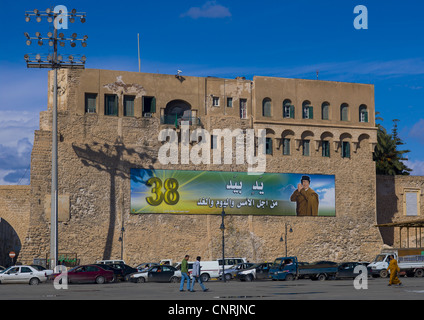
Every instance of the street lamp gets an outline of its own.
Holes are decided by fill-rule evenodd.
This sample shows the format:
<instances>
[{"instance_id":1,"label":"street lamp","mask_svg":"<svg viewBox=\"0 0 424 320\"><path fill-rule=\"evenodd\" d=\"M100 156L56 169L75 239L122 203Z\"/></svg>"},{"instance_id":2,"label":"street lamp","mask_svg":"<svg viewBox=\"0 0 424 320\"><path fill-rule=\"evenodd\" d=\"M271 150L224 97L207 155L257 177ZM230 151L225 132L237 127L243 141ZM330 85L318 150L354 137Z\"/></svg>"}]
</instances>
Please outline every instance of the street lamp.
<instances>
[{"instance_id":1,"label":"street lamp","mask_svg":"<svg viewBox=\"0 0 424 320\"><path fill-rule=\"evenodd\" d=\"M58 192L57 143L57 90L58 86L57 79L57 70L63 68L80 69L84 69L86 59L83 55L78 61L73 57L67 61L62 60L62 56L58 55L58 39L57 28L67 29L67 21L68 17L80 16L81 22L85 22L86 13L76 12L75 8L69 15L65 6L56 6L54 9L48 8L44 11L34 10L25 12L25 22L31 22L31 16L35 16L37 22L42 22L42 17L46 17L49 24L53 22L54 32L48 32L47 37L43 37L40 32L35 32L35 37L31 37L27 32L24 33L27 45L31 45L31 40L36 40L41 47L44 43L43 40L48 41L49 46L53 46L53 55L44 55L38 54L34 55L26 54L24 56L28 68L50 68L54 70L53 110L52 133L52 157L51 212L51 228L50 251L50 268L56 268L58 259ZM72 41L75 45L75 41L82 41L86 45L87 35L80 39L76 36L71 38L66 38L61 32L60 37L60 44L63 48L65 41Z\"/></svg>"},{"instance_id":2,"label":"street lamp","mask_svg":"<svg viewBox=\"0 0 424 320\"><path fill-rule=\"evenodd\" d=\"M280 240L280 242L285 242L285 255L287 258L287 250L288 252L287 246L288 230L288 226L290 227L289 232L292 233L293 231L292 226L286 223L285 224L285 238L283 238L283 235L281 235Z\"/></svg>"},{"instance_id":3,"label":"street lamp","mask_svg":"<svg viewBox=\"0 0 424 320\"><path fill-rule=\"evenodd\" d=\"M222 218L222 222L220 228L222 232L222 273L223 281L226 282L225 271L225 237L224 233L225 229L224 219L226 215L223 207L222 209L221 216Z\"/></svg>"}]
</instances>

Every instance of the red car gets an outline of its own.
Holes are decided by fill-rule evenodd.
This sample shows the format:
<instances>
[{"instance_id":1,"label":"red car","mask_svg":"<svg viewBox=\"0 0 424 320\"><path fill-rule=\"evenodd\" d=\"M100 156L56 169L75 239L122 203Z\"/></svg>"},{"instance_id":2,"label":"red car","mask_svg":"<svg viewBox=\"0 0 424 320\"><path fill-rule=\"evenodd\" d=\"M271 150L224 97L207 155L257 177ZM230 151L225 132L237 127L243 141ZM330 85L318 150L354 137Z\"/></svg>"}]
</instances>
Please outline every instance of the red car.
<instances>
[{"instance_id":1,"label":"red car","mask_svg":"<svg viewBox=\"0 0 424 320\"><path fill-rule=\"evenodd\" d=\"M93 283L102 284L108 282L113 282L115 277L114 272L110 270L106 270L101 267L97 265L82 265L73 268L67 271L68 283ZM60 272L52 275L53 279L60 275Z\"/></svg>"}]
</instances>

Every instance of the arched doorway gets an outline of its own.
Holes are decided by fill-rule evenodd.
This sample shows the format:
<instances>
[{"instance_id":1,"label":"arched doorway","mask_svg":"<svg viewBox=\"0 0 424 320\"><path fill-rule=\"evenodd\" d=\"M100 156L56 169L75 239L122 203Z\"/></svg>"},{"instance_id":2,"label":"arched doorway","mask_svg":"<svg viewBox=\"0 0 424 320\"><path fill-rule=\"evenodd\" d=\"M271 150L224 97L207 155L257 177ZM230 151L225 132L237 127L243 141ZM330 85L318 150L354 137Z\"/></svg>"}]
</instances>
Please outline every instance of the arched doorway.
<instances>
[{"instance_id":1,"label":"arched doorway","mask_svg":"<svg viewBox=\"0 0 424 320\"><path fill-rule=\"evenodd\" d=\"M16 262L20 252L21 248L21 242L17 233L11 225L5 220L2 217L0 220L0 265L6 267L12 265ZM9 256L10 251L14 251L16 255L13 261Z\"/></svg>"},{"instance_id":2,"label":"arched doorway","mask_svg":"<svg viewBox=\"0 0 424 320\"><path fill-rule=\"evenodd\" d=\"M183 100L173 100L169 102L168 102L165 109L164 110L164 119L163 123L166 124L173 124L178 123L178 120L184 117L191 117L191 105L187 102Z\"/></svg>"}]
</instances>

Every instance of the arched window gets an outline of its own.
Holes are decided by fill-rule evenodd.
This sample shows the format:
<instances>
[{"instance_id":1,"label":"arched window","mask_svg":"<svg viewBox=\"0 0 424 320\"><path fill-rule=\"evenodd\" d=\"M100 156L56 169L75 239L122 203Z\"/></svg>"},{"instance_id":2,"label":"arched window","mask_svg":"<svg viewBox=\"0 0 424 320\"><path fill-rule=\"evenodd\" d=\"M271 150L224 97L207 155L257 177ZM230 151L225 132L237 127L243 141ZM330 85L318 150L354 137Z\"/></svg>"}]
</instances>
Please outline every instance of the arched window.
<instances>
[{"instance_id":1,"label":"arched window","mask_svg":"<svg viewBox=\"0 0 424 320\"><path fill-rule=\"evenodd\" d=\"M290 118L294 119L294 104L293 106L291 100L287 99L283 101L283 118Z\"/></svg>"},{"instance_id":2,"label":"arched window","mask_svg":"<svg viewBox=\"0 0 424 320\"><path fill-rule=\"evenodd\" d=\"M340 120L343 121L348 121L349 119L348 115L349 113L349 107L347 103L343 103L340 108Z\"/></svg>"},{"instance_id":3,"label":"arched window","mask_svg":"<svg viewBox=\"0 0 424 320\"><path fill-rule=\"evenodd\" d=\"M303 119L313 119L313 105L312 107L310 101L307 100L303 102L302 107L302 113Z\"/></svg>"},{"instance_id":4,"label":"arched window","mask_svg":"<svg viewBox=\"0 0 424 320\"><path fill-rule=\"evenodd\" d=\"M367 123L368 121L368 115L367 106L363 104L359 107L359 122L362 122Z\"/></svg>"},{"instance_id":5,"label":"arched window","mask_svg":"<svg viewBox=\"0 0 424 320\"><path fill-rule=\"evenodd\" d=\"M330 106L331 105L327 102L323 102L321 107L322 115L322 120L329 120Z\"/></svg>"},{"instance_id":6,"label":"arched window","mask_svg":"<svg viewBox=\"0 0 424 320\"><path fill-rule=\"evenodd\" d=\"M264 100L263 98L262 111L262 115L265 117L271 117L271 99L269 98L265 98Z\"/></svg>"}]
</instances>

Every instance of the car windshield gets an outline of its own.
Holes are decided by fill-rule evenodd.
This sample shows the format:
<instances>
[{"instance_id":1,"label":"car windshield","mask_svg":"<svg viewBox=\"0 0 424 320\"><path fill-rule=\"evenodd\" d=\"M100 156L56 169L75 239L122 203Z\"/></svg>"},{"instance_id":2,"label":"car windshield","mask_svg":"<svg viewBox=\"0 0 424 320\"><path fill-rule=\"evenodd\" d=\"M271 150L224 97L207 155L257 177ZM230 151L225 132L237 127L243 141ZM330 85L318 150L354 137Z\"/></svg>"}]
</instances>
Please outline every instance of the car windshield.
<instances>
[{"instance_id":1,"label":"car windshield","mask_svg":"<svg viewBox=\"0 0 424 320\"><path fill-rule=\"evenodd\" d=\"M272 268L277 268L281 263L283 259L277 258L279 259L276 259L272 265Z\"/></svg>"},{"instance_id":2,"label":"car windshield","mask_svg":"<svg viewBox=\"0 0 424 320\"><path fill-rule=\"evenodd\" d=\"M380 262L384 261L384 260L386 256L387 255L377 255L377 256L374 261L375 262Z\"/></svg>"}]
</instances>

